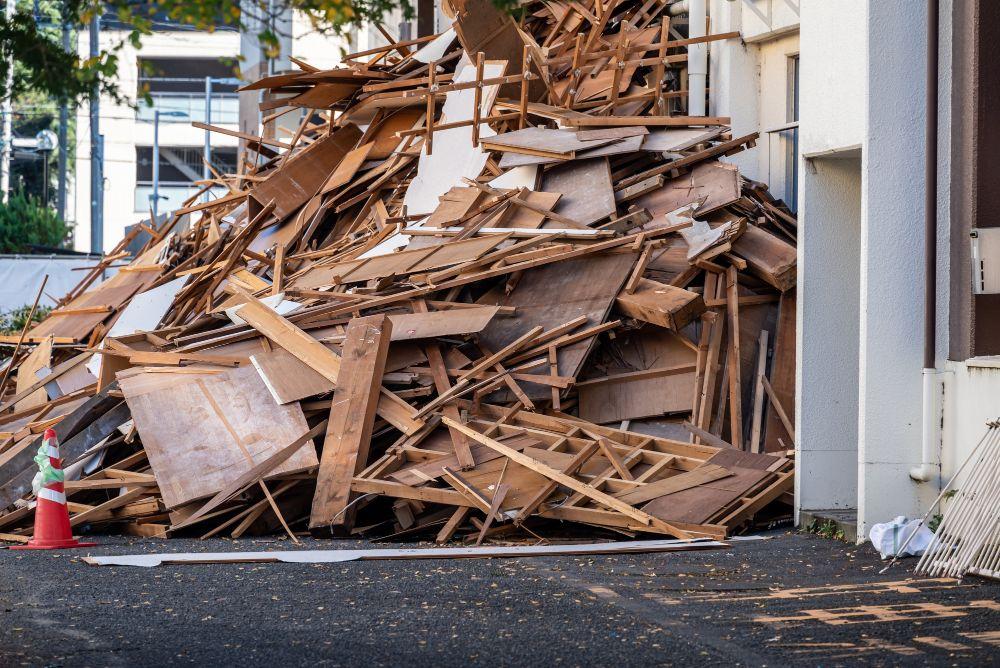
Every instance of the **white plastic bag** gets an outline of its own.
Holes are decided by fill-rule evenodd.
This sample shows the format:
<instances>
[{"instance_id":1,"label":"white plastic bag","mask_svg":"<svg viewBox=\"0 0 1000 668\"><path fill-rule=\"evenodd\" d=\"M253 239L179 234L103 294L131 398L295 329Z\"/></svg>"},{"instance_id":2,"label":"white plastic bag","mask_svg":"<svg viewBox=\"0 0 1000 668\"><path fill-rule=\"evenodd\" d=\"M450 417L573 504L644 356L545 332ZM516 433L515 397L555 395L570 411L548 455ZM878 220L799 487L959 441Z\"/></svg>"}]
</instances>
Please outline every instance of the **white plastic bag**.
<instances>
[{"instance_id":1,"label":"white plastic bag","mask_svg":"<svg viewBox=\"0 0 1000 668\"><path fill-rule=\"evenodd\" d=\"M934 534L917 519L909 520L904 516L897 516L892 522L876 524L871 528L869 536L873 545L880 553L883 559L895 556L918 556L922 555L934 538ZM917 534L906 544L914 530ZM898 552L905 545L905 551Z\"/></svg>"}]
</instances>

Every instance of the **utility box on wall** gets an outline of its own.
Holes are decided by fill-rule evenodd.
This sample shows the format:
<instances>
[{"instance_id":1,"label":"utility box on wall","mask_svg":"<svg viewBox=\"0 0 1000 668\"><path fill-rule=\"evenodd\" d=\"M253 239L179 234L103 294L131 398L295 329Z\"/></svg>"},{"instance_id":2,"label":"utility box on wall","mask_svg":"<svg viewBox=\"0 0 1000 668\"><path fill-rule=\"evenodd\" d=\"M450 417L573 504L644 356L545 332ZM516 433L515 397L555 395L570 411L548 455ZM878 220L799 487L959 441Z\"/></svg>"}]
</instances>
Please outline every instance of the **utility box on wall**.
<instances>
[{"instance_id":1,"label":"utility box on wall","mask_svg":"<svg viewBox=\"0 0 1000 668\"><path fill-rule=\"evenodd\" d=\"M973 293L977 295L982 294L1000 294L1000 227L975 229L970 233L972 248L972 267Z\"/></svg>"}]
</instances>

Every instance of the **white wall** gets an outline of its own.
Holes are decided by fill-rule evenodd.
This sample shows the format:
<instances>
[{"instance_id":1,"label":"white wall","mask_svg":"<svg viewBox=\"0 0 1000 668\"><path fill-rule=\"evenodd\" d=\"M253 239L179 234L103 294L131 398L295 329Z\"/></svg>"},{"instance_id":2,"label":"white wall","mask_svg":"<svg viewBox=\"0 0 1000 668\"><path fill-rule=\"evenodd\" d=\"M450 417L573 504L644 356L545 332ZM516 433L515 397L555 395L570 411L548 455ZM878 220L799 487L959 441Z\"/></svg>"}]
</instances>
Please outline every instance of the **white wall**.
<instances>
[{"instance_id":1,"label":"white wall","mask_svg":"<svg viewBox=\"0 0 1000 668\"><path fill-rule=\"evenodd\" d=\"M946 370L943 414L945 427L941 446L942 485L950 479L969 455L984 434L986 421L1000 419L1000 357L974 358L965 362L945 362L942 367ZM958 487L963 483L959 480Z\"/></svg>"},{"instance_id":2,"label":"white wall","mask_svg":"<svg viewBox=\"0 0 1000 668\"><path fill-rule=\"evenodd\" d=\"M865 137L865 79L867 66L863 0L830 0L801 3L800 99L799 153L824 157L800 160L799 209L796 410L796 501L798 510L857 509L858 489L859 339L862 172L860 147Z\"/></svg>"},{"instance_id":3,"label":"white wall","mask_svg":"<svg viewBox=\"0 0 1000 668\"><path fill-rule=\"evenodd\" d=\"M805 0L801 3L800 54L800 124L799 137L800 151L806 155L862 145L866 131L865 77L867 68L865 14L865 0Z\"/></svg>"},{"instance_id":4,"label":"white wall","mask_svg":"<svg viewBox=\"0 0 1000 668\"><path fill-rule=\"evenodd\" d=\"M923 282L923 125L926 88L924 78L926 16L924 3L869 1L867 8L868 92L866 108L867 136L862 153L863 190L860 347L859 494L859 534L865 535L872 524L900 515L917 516L935 496L935 487L910 480L908 470L920 461Z\"/></svg>"},{"instance_id":5,"label":"white wall","mask_svg":"<svg viewBox=\"0 0 1000 668\"><path fill-rule=\"evenodd\" d=\"M742 136L754 132L761 134L756 147L727 158L747 177L768 183L771 191L777 198L788 199L787 164L790 133L767 133L766 130L784 125L788 120L789 58L799 53L798 16L795 12L773 10L768 7L769 0L756 0L759 7L726 0L712 0L710 10L712 33L719 33L740 30L745 38L712 42L710 48L710 115L730 116L734 136ZM771 14L777 28L765 30L761 17Z\"/></svg>"},{"instance_id":6,"label":"white wall","mask_svg":"<svg viewBox=\"0 0 1000 668\"><path fill-rule=\"evenodd\" d=\"M85 270L97 265L98 257L76 256L8 256L0 257L0 312L5 312L31 304L46 275L45 288L39 305L52 307L56 304L53 298L61 298L78 285L89 273ZM111 276L118 270L110 269L105 274L105 279Z\"/></svg>"},{"instance_id":7,"label":"white wall","mask_svg":"<svg viewBox=\"0 0 1000 668\"><path fill-rule=\"evenodd\" d=\"M801 169L798 246L796 412L796 510L856 509L858 488L858 358L861 201L861 162L859 157L834 157L803 161Z\"/></svg>"}]
</instances>

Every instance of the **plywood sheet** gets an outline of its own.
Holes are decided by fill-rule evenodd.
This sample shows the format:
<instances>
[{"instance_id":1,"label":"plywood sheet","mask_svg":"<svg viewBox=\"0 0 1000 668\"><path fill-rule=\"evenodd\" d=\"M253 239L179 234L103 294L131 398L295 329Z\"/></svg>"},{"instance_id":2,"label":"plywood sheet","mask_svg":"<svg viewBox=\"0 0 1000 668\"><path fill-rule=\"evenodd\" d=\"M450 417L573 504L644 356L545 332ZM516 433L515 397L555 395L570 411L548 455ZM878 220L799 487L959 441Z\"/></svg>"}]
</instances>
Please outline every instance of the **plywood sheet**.
<instances>
[{"instance_id":1,"label":"plywood sheet","mask_svg":"<svg viewBox=\"0 0 1000 668\"><path fill-rule=\"evenodd\" d=\"M613 140L602 146L578 151L575 155L575 159L584 159L616 155L634 152L640 149L643 137L638 135ZM512 153L504 153L499 163L500 167L504 169L527 165L535 165L552 164L563 161L561 159L524 155Z\"/></svg>"},{"instance_id":2,"label":"plywood sheet","mask_svg":"<svg viewBox=\"0 0 1000 668\"><path fill-rule=\"evenodd\" d=\"M294 441L309 429L298 404L280 406L274 401L257 372L251 365L218 373L139 373L119 381L167 507L172 508L215 494L254 466ZM304 470L319 465L313 443L308 443L272 472L277 475Z\"/></svg>"},{"instance_id":3,"label":"plywood sheet","mask_svg":"<svg viewBox=\"0 0 1000 668\"><path fill-rule=\"evenodd\" d=\"M575 131L563 129L553 129L541 127L527 127L522 129L502 134L483 140L484 146L494 150L531 155L550 154L567 159L573 157L577 152L600 147L618 141L614 139L580 140Z\"/></svg>"},{"instance_id":4,"label":"plywood sheet","mask_svg":"<svg viewBox=\"0 0 1000 668\"><path fill-rule=\"evenodd\" d=\"M740 196L740 179L738 170L735 165L714 161L698 164L688 173L667 181L661 188L640 197L635 201L636 205L648 209L654 217L663 215L691 203L707 198L698 212L699 216L736 201Z\"/></svg>"},{"instance_id":5,"label":"plywood sheet","mask_svg":"<svg viewBox=\"0 0 1000 668\"><path fill-rule=\"evenodd\" d=\"M641 149L646 151L657 152L674 152L686 150L697 144L711 139L721 134L722 129L718 128L710 130L702 128L666 128L650 131L644 138Z\"/></svg>"},{"instance_id":6,"label":"plywood sheet","mask_svg":"<svg viewBox=\"0 0 1000 668\"><path fill-rule=\"evenodd\" d=\"M273 199L275 203L274 214L279 220L284 219L317 193L329 176L349 151L353 149L362 135L356 125L348 124L299 151L286 161L282 169L271 172L267 179L257 184L250 195L262 207Z\"/></svg>"},{"instance_id":7,"label":"plywood sheet","mask_svg":"<svg viewBox=\"0 0 1000 668\"><path fill-rule=\"evenodd\" d=\"M275 401L282 405L330 391L335 387L332 382L285 350L277 347L273 351L257 353L251 356L251 362L258 372Z\"/></svg>"},{"instance_id":8,"label":"plywood sheet","mask_svg":"<svg viewBox=\"0 0 1000 668\"><path fill-rule=\"evenodd\" d=\"M446 243L427 248L403 251L391 254L354 260L327 266L314 266L293 280L294 287L311 288L340 283L354 283L363 282L376 278L400 275L445 267L478 258L504 241L501 235L493 235Z\"/></svg>"},{"instance_id":9,"label":"plywood sheet","mask_svg":"<svg viewBox=\"0 0 1000 668\"><path fill-rule=\"evenodd\" d=\"M665 521L697 523L705 523L723 508L743 496L749 491L773 475L766 471L741 467L727 467L733 475L695 487L664 496L654 500L643 506L642 510Z\"/></svg>"},{"instance_id":10,"label":"plywood sheet","mask_svg":"<svg viewBox=\"0 0 1000 668\"><path fill-rule=\"evenodd\" d=\"M695 371L620 382L607 382L579 387L580 417L591 422L606 423L657 416L691 410L693 402ZM618 337L604 347L596 365L599 375L612 375L695 364L696 354L673 333L656 328L646 328L638 332Z\"/></svg>"},{"instance_id":11,"label":"plywood sheet","mask_svg":"<svg viewBox=\"0 0 1000 668\"><path fill-rule=\"evenodd\" d=\"M37 372L50 366L53 347L53 342L51 336L39 344L35 348L18 366L16 384L16 393L20 393L26 390L38 382ZM40 388L14 404L14 410L19 411L45 404L49 400L45 388Z\"/></svg>"},{"instance_id":12,"label":"plywood sheet","mask_svg":"<svg viewBox=\"0 0 1000 668\"><path fill-rule=\"evenodd\" d=\"M535 326L541 325L547 330L560 326L580 316L587 316L587 323L579 329L596 326L604 321L618 292L634 266L636 253L620 253L591 256L555 263L526 271L511 294L492 300L503 306L514 306L517 312L513 317L495 318L480 335L481 340L492 350L498 350L522 336ZM574 344L560 348L558 352L558 370L560 375L576 377L593 343L594 336ZM551 395L549 388L522 382L521 387L533 398L547 398Z\"/></svg>"},{"instance_id":13,"label":"plywood sheet","mask_svg":"<svg viewBox=\"0 0 1000 668\"><path fill-rule=\"evenodd\" d=\"M541 189L547 192L561 193L562 197L555 212L588 226L617 212L608 159L602 157L585 160L576 160L551 168L543 174Z\"/></svg>"},{"instance_id":14,"label":"plywood sheet","mask_svg":"<svg viewBox=\"0 0 1000 668\"><path fill-rule=\"evenodd\" d=\"M95 326L107 319L111 313L127 301L135 294L154 282L160 275L158 266L155 270L121 270L109 279L81 295L60 309L68 314L59 316L59 311L55 311L28 332L29 340L39 340L50 335L60 338L69 338L79 341L84 339L91 333ZM111 311L99 313L71 313L74 310L99 306L111 307ZM137 261L130 266L137 266Z\"/></svg>"}]
</instances>

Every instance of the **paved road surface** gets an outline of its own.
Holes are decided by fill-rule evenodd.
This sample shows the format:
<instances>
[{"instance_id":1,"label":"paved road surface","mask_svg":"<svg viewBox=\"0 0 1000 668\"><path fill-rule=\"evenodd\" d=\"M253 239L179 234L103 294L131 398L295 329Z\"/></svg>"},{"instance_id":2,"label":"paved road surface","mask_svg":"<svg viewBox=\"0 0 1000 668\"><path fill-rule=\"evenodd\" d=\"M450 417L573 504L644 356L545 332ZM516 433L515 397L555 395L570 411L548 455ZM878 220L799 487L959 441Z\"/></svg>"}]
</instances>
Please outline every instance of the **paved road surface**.
<instances>
[{"instance_id":1,"label":"paved road surface","mask_svg":"<svg viewBox=\"0 0 1000 668\"><path fill-rule=\"evenodd\" d=\"M0 552L0 665L93 666L234 665L245 666L487 666L810 665L1000 665L1000 584L981 580L909 580L913 560L881 577L879 559L869 545L859 548L812 536L778 532L768 541L737 543L729 550L665 554L524 559L363 562L318 565L262 564L163 566L154 569L91 567L80 563L81 552ZM143 551L210 551L292 549L286 540L146 540L103 537L93 554L118 554ZM307 541L306 548L366 547L359 541Z\"/></svg>"}]
</instances>

